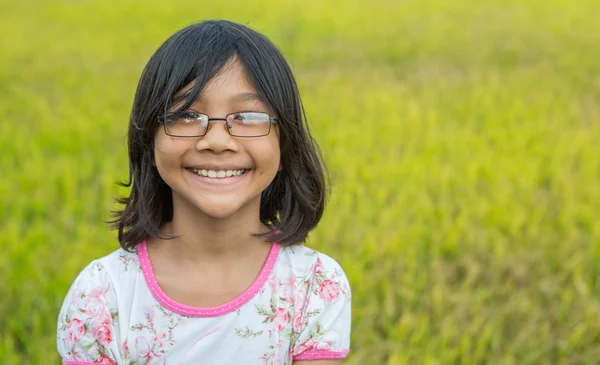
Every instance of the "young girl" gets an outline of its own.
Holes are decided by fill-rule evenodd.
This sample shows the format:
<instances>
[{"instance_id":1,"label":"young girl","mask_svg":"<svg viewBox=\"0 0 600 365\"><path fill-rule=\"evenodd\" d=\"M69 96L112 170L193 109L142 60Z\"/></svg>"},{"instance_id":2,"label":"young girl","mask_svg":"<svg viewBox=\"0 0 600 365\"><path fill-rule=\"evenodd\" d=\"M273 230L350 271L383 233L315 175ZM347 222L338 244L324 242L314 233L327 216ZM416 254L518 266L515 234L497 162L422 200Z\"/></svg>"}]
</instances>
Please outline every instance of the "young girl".
<instances>
[{"instance_id":1,"label":"young girl","mask_svg":"<svg viewBox=\"0 0 600 365\"><path fill-rule=\"evenodd\" d=\"M143 71L134 100L128 138L131 190L114 222L122 248L90 264L78 276L67 295L59 316L57 345L64 364L319 364L339 364L349 351L350 323L350 288L341 267L328 256L300 245L322 217L326 182L317 149L307 127L295 80L284 58L268 39L247 27L227 21L207 21L187 27L173 35L156 51Z\"/></svg>"}]
</instances>

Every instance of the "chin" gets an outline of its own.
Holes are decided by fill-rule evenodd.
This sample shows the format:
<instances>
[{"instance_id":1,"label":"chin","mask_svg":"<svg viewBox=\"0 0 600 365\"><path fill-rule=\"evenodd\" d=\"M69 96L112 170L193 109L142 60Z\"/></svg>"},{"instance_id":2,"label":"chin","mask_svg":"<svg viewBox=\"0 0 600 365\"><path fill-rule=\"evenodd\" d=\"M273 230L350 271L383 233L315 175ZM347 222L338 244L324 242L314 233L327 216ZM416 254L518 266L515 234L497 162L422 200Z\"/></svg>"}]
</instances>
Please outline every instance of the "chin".
<instances>
[{"instance_id":1,"label":"chin","mask_svg":"<svg viewBox=\"0 0 600 365\"><path fill-rule=\"evenodd\" d=\"M224 219L232 216L239 212L242 208L242 205L235 203L227 203L222 201L220 202L205 202L201 204L197 204L196 207L200 210L206 215L212 218L219 219Z\"/></svg>"},{"instance_id":2,"label":"chin","mask_svg":"<svg viewBox=\"0 0 600 365\"><path fill-rule=\"evenodd\" d=\"M241 214L242 212L249 213L256 209L256 213L259 213L260 207L260 196L256 199L247 199L250 197L241 197L237 194L227 195L222 195L220 196L211 194L204 196L188 197L188 199L181 199L183 200L187 200L188 207L196 209L206 216L215 219L224 219Z\"/></svg>"},{"instance_id":3,"label":"chin","mask_svg":"<svg viewBox=\"0 0 600 365\"><path fill-rule=\"evenodd\" d=\"M201 209L204 214L212 218L217 219L224 219L233 216L237 211L238 213L239 209L232 209L228 208L216 209L214 207L210 209Z\"/></svg>"}]
</instances>

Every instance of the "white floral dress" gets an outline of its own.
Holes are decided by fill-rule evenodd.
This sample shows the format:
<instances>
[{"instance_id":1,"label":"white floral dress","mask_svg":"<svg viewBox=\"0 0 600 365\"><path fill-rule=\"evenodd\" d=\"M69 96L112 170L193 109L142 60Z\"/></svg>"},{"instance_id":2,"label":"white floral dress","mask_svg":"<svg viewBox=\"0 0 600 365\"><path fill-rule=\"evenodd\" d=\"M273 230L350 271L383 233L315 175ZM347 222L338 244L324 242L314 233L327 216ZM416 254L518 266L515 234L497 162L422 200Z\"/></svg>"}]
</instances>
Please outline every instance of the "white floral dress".
<instances>
[{"instance_id":1,"label":"white floral dress","mask_svg":"<svg viewBox=\"0 0 600 365\"><path fill-rule=\"evenodd\" d=\"M351 294L347 278L339 265L330 257L301 245L284 246L273 244L268 257L258 277L246 291L232 301L216 307L204 308L193 307L175 302L162 291L155 278L145 245L142 241L133 253L120 249L105 257L91 263L78 276L66 297L58 319L57 347L64 365L111 364L182 364L291 364L293 360L332 359L344 358L349 350L351 313Z\"/></svg>"}]
</instances>

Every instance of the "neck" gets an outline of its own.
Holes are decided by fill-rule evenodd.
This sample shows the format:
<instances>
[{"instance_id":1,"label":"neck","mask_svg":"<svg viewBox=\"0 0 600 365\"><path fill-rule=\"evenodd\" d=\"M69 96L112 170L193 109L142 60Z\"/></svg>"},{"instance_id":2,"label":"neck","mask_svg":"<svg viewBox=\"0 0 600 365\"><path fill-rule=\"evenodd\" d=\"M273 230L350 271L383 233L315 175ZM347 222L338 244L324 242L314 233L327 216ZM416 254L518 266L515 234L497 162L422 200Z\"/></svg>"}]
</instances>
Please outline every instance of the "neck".
<instances>
[{"instance_id":1,"label":"neck","mask_svg":"<svg viewBox=\"0 0 600 365\"><path fill-rule=\"evenodd\" d=\"M211 217L186 204L178 204L174 203L173 219L162 228L161 232L166 235L177 236L177 238L169 240L161 240L155 249L167 254L175 260L181 262L207 262L236 260L242 257L248 257L257 252L263 251L267 245L264 239L253 237L252 233L265 233L270 229L260 221L259 206L242 209L231 216L226 218L217 218Z\"/></svg>"}]
</instances>

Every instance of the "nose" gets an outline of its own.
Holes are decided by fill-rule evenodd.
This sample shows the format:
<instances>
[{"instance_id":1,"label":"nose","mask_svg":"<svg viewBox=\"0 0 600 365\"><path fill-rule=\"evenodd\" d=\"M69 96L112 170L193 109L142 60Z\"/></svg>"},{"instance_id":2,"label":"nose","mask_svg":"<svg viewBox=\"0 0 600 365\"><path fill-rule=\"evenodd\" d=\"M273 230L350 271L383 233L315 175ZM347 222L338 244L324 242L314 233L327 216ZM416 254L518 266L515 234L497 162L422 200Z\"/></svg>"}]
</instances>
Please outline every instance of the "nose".
<instances>
[{"instance_id":1,"label":"nose","mask_svg":"<svg viewBox=\"0 0 600 365\"><path fill-rule=\"evenodd\" d=\"M219 153L228 150L237 151L237 143L234 138L230 135L227 122L225 118L210 118L207 130L204 136L200 137L196 145L196 149L199 151L204 150L211 150L216 153Z\"/></svg>"}]
</instances>

